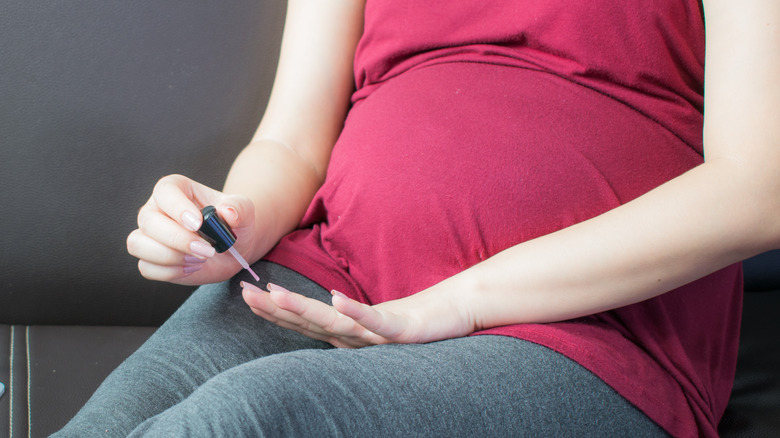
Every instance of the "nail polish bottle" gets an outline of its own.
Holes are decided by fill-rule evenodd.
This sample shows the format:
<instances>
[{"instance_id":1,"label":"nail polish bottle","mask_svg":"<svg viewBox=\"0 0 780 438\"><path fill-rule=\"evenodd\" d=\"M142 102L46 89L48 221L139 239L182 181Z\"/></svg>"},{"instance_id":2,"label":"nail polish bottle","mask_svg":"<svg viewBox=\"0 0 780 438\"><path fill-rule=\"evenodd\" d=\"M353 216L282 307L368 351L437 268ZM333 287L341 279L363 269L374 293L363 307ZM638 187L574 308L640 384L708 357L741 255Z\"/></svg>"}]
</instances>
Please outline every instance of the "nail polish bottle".
<instances>
[{"instance_id":1,"label":"nail polish bottle","mask_svg":"<svg viewBox=\"0 0 780 438\"><path fill-rule=\"evenodd\" d=\"M217 212L215 207L211 206L207 206L202 209L203 222L197 233L216 249L217 254L227 251L238 261L241 266L249 272L256 281L259 281L259 276L252 270L247 262L238 252L234 247L237 238L228 225L224 220Z\"/></svg>"}]
</instances>

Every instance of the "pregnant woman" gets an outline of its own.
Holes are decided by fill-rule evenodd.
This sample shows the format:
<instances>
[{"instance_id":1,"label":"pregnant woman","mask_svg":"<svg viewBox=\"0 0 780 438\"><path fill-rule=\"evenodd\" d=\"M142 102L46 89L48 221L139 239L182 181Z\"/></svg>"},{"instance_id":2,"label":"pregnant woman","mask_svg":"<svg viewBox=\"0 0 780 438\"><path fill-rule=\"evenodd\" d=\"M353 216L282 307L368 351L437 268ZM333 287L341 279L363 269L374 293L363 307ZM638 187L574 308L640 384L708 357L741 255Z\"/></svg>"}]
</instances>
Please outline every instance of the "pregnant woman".
<instances>
[{"instance_id":1,"label":"pregnant woman","mask_svg":"<svg viewBox=\"0 0 780 438\"><path fill-rule=\"evenodd\" d=\"M237 157L221 192L179 175L163 177L138 215L139 228L128 237L128 248L146 278L201 286L154 336L112 374L59 436L592 436L717 436L717 425L727 403L735 369L742 294L740 260L780 245L780 90L780 6L774 0L654 0L637 5L618 1L334 0L290 0L278 72L267 111L250 145ZM237 235L236 247L262 279L257 283L227 254L218 254L197 234L206 205L213 205Z\"/></svg>"}]
</instances>

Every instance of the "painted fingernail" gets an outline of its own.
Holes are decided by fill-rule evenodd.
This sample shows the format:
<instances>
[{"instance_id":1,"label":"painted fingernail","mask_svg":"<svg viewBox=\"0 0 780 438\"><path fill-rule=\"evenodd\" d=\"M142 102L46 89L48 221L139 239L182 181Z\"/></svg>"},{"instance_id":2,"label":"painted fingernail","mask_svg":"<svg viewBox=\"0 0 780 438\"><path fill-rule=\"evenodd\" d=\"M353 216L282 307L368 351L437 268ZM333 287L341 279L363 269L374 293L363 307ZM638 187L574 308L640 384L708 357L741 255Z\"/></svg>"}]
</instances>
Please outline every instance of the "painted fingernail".
<instances>
[{"instance_id":1,"label":"painted fingernail","mask_svg":"<svg viewBox=\"0 0 780 438\"><path fill-rule=\"evenodd\" d=\"M181 221L184 226L191 231L196 231L200 228L201 224L201 220L198 216L193 213L189 211L185 211L181 217Z\"/></svg>"},{"instance_id":2,"label":"painted fingernail","mask_svg":"<svg viewBox=\"0 0 780 438\"><path fill-rule=\"evenodd\" d=\"M201 264L206 262L207 260L201 257L194 256L189 254L184 256L184 260L185 264Z\"/></svg>"},{"instance_id":3,"label":"painted fingernail","mask_svg":"<svg viewBox=\"0 0 780 438\"><path fill-rule=\"evenodd\" d=\"M268 290L270 291L287 292L289 293L290 291L282 287L272 283L268 283L267 286Z\"/></svg>"},{"instance_id":4,"label":"painted fingernail","mask_svg":"<svg viewBox=\"0 0 780 438\"><path fill-rule=\"evenodd\" d=\"M186 274L190 274L198 271L203 267L199 265L185 265L183 268L183 272Z\"/></svg>"},{"instance_id":5,"label":"painted fingernail","mask_svg":"<svg viewBox=\"0 0 780 438\"><path fill-rule=\"evenodd\" d=\"M202 241L197 240L191 242L189 246L190 251L195 255L207 258L209 258L215 255L216 251L213 247Z\"/></svg>"},{"instance_id":6,"label":"painted fingernail","mask_svg":"<svg viewBox=\"0 0 780 438\"><path fill-rule=\"evenodd\" d=\"M265 291L264 291L258 287L249 283L242 281L241 280L240 285L242 289L246 289L252 292L261 293L265 293Z\"/></svg>"},{"instance_id":7,"label":"painted fingernail","mask_svg":"<svg viewBox=\"0 0 780 438\"><path fill-rule=\"evenodd\" d=\"M227 207L223 207L225 211L229 212L230 216L232 217L228 219L232 222L238 221L238 214L235 208L225 206ZM229 218L224 218L227 219Z\"/></svg>"},{"instance_id":8,"label":"painted fingernail","mask_svg":"<svg viewBox=\"0 0 780 438\"><path fill-rule=\"evenodd\" d=\"M334 296L337 296L341 298L348 299L350 299L344 294L336 290L331 290L331 294Z\"/></svg>"}]
</instances>

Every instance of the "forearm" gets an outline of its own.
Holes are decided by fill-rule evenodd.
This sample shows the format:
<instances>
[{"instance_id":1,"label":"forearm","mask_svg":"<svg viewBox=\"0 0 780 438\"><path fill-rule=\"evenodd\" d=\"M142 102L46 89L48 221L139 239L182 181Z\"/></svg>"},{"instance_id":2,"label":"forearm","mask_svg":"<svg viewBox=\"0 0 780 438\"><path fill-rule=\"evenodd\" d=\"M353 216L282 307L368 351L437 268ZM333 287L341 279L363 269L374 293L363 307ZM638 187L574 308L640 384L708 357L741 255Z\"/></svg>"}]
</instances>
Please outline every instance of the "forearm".
<instances>
[{"instance_id":1,"label":"forearm","mask_svg":"<svg viewBox=\"0 0 780 438\"><path fill-rule=\"evenodd\" d=\"M415 295L370 306L361 304L338 293L334 294L333 307L289 293L254 293L245 291L244 297L258 315L338 346L357 346L388 342L427 342L467 335L477 330L506 324L560 321L619 307L655 297L754 254L780 246L780 126L776 123L780 99L777 77L780 70L780 52L776 51L780 12L777 1L755 0L748 5L724 0L704 0L707 17L707 65L704 137L706 163L626 204L587 221L510 248Z\"/></svg>"},{"instance_id":2,"label":"forearm","mask_svg":"<svg viewBox=\"0 0 780 438\"><path fill-rule=\"evenodd\" d=\"M759 186L754 176L733 163L721 162L702 165L633 201L595 218L537 239L517 245L425 291L426 295L437 295L457 304L454 309L472 330L509 324L560 321L627 305L659 295L778 244L777 201L772 200L774 189Z\"/></svg>"},{"instance_id":3,"label":"forearm","mask_svg":"<svg viewBox=\"0 0 780 438\"><path fill-rule=\"evenodd\" d=\"M259 139L251 142L236 159L228 175L224 188L224 192L244 195L253 201L255 212L255 244L245 256L251 260L256 260L264 255L285 235L297 226L316 191L322 183L324 175L316 172L290 147L276 141Z\"/></svg>"},{"instance_id":4,"label":"forearm","mask_svg":"<svg viewBox=\"0 0 780 438\"><path fill-rule=\"evenodd\" d=\"M362 32L363 3L358 1L344 0L317 1L309 0L289 1L278 69L267 109L253 139L233 164L224 187L225 192L247 195L255 204L255 244L247 256L253 260L263 256L284 235L296 227L319 186L323 183L332 148L341 130L348 110L353 89L352 62L356 46Z\"/></svg>"},{"instance_id":5,"label":"forearm","mask_svg":"<svg viewBox=\"0 0 780 438\"><path fill-rule=\"evenodd\" d=\"M775 177L769 186L761 186L748 167L731 162L723 161L701 166L624 205L592 219L548 235L512 247L417 294L371 306L350 299L340 293L334 293L333 307L289 292L262 293L252 286L245 290L244 297L257 314L276 323L341 347L356 347L387 342L410 343L429 342L468 335L479 330L504 325L561 321L620 307L656 296L751 255L780 245L780 225L774 219L780 215L780 181Z\"/></svg>"}]
</instances>

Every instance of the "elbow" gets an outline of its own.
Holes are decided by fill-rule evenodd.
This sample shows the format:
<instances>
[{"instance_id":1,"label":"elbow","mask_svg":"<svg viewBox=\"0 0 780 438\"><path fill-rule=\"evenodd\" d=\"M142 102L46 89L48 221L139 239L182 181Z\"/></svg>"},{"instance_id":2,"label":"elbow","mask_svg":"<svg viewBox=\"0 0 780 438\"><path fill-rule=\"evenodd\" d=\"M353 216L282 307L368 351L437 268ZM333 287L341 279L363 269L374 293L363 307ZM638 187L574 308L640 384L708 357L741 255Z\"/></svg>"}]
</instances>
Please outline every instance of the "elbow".
<instances>
[{"instance_id":1,"label":"elbow","mask_svg":"<svg viewBox=\"0 0 780 438\"><path fill-rule=\"evenodd\" d=\"M732 235L720 237L732 241L733 249L746 257L774 249L780 249L780 162L776 163L772 160L748 160L731 157L709 158L701 168L711 172L708 181L712 196L706 197L714 208L712 220L726 226L720 230Z\"/></svg>"},{"instance_id":2,"label":"elbow","mask_svg":"<svg viewBox=\"0 0 780 438\"><path fill-rule=\"evenodd\" d=\"M742 199L739 207L745 210L750 243L756 253L780 248L780 171L774 163L770 164L765 163L757 166L745 166L741 169L742 175L738 179L743 181L741 193Z\"/></svg>"}]
</instances>

